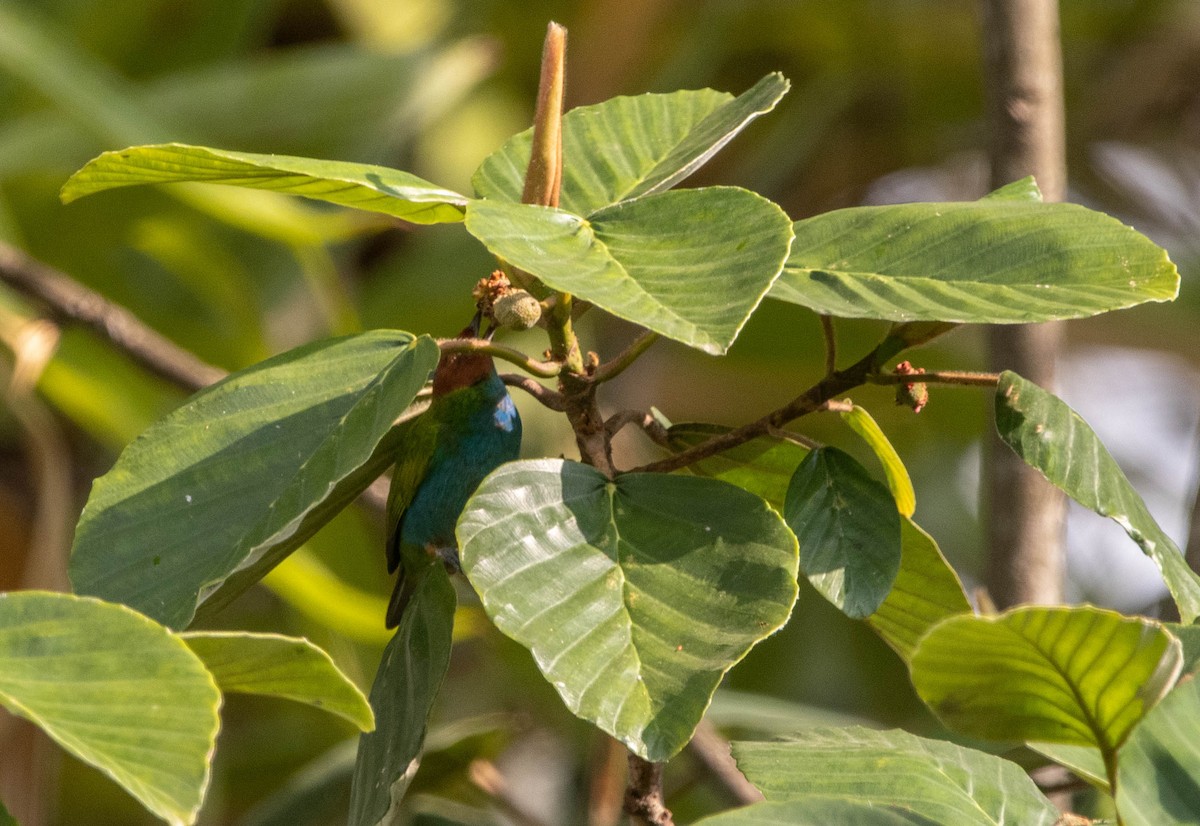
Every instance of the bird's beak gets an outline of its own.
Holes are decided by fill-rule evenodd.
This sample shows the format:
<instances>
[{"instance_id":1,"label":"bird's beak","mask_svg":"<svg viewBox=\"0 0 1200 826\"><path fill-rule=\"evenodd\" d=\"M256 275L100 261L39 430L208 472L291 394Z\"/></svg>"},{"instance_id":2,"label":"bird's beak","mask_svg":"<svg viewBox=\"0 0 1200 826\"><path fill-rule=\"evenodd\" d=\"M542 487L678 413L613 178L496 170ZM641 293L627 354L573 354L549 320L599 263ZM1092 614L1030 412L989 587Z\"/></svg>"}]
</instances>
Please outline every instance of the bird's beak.
<instances>
[{"instance_id":1,"label":"bird's beak","mask_svg":"<svg viewBox=\"0 0 1200 826\"><path fill-rule=\"evenodd\" d=\"M473 338L478 338L480 334L480 328L482 321L482 311L477 311L472 319L468 328Z\"/></svg>"}]
</instances>

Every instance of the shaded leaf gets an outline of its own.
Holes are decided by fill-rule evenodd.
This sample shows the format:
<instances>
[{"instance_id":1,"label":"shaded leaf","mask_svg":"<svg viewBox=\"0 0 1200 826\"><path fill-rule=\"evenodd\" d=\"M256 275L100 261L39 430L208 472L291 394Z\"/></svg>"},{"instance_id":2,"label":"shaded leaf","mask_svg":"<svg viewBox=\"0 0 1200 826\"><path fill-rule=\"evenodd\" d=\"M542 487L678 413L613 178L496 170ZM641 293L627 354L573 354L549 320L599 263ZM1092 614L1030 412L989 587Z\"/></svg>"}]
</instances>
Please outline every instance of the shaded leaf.
<instances>
[{"instance_id":1,"label":"shaded leaf","mask_svg":"<svg viewBox=\"0 0 1200 826\"><path fill-rule=\"evenodd\" d=\"M803 800L783 802L765 802L726 811L697 821L695 826L938 826L937 822L898 807L879 806L850 799L832 799L817 797L807 797Z\"/></svg>"},{"instance_id":2,"label":"shaded leaf","mask_svg":"<svg viewBox=\"0 0 1200 826\"><path fill-rule=\"evenodd\" d=\"M664 761L679 751L690 738L723 675L758 642L785 623L797 595L795 539L778 516L761 499L727 483L698 477L630 473L610 481L592 467L556 459L506 464L486 479L467 506L457 528L463 566L496 627L531 650L539 667L572 712L614 736L647 760Z\"/></svg>"},{"instance_id":3,"label":"shaded leaf","mask_svg":"<svg viewBox=\"0 0 1200 826\"><path fill-rule=\"evenodd\" d=\"M413 594L394 637L385 651L369 697L376 721L376 731L360 736L351 792L349 826L370 826L395 822L395 810L417 771L431 708L448 668L456 598L453 586L439 559L431 559L428 567L408 572L417 579Z\"/></svg>"},{"instance_id":4,"label":"shaded leaf","mask_svg":"<svg viewBox=\"0 0 1200 826\"><path fill-rule=\"evenodd\" d=\"M435 342L396 331L373 332L306 345L239 372L200 393L153 426L124 450L113 469L96 481L77 529L70 571L76 591L127 604L172 627L183 628L192 620L198 604L213 597L210 608L222 604L256 581L377 478L394 458L385 439L393 422L411 402L439 358Z\"/></svg>"},{"instance_id":5,"label":"shaded leaf","mask_svg":"<svg viewBox=\"0 0 1200 826\"><path fill-rule=\"evenodd\" d=\"M883 468L887 482L901 516L911 517L915 511L915 493L908 472L899 456L885 434L867 410L854 404L851 409L840 414L843 421L866 442L879 460Z\"/></svg>"},{"instance_id":6,"label":"shaded leaf","mask_svg":"<svg viewBox=\"0 0 1200 826\"><path fill-rule=\"evenodd\" d=\"M562 117L563 151L569 162L564 165L560 207L583 217L614 203L667 190L694 172L755 118L771 110L790 86L784 76L773 72L739 97L711 90L686 91L613 98L599 104L572 109ZM474 174L472 182L479 197L520 203L532 142L532 129L514 136L501 149L489 156Z\"/></svg>"},{"instance_id":7,"label":"shaded leaf","mask_svg":"<svg viewBox=\"0 0 1200 826\"><path fill-rule=\"evenodd\" d=\"M19 825L15 818L11 815L1 801L0 803L0 826L19 826Z\"/></svg>"},{"instance_id":8,"label":"shaded leaf","mask_svg":"<svg viewBox=\"0 0 1200 826\"><path fill-rule=\"evenodd\" d=\"M1200 824L1200 683L1193 679L1184 681L1147 714L1120 750L1117 783L1117 808L1127 826L1176 826Z\"/></svg>"},{"instance_id":9,"label":"shaded leaf","mask_svg":"<svg viewBox=\"0 0 1200 826\"><path fill-rule=\"evenodd\" d=\"M334 663L327 653L307 640L274 634L256 634L248 632L194 632L181 635L182 639L203 662L223 693L244 693L286 698L318 707L345 718L364 731L371 731L374 727L371 708L359 689Z\"/></svg>"},{"instance_id":10,"label":"shaded leaf","mask_svg":"<svg viewBox=\"0 0 1200 826\"><path fill-rule=\"evenodd\" d=\"M353 740L346 740L338 743L303 766L257 801L237 822L237 826L324 826L337 820L346 809L346 792L352 776L357 743Z\"/></svg>"},{"instance_id":11,"label":"shaded leaf","mask_svg":"<svg viewBox=\"0 0 1200 826\"><path fill-rule=\"evenodd\" d=\"M1097 748L1089 746L1083 746L1058 743L1027 743L1028 747L1071 771L1079 777L1104 791L1109 792L1109 782L1103 756Z\"/></svg>"},{"instance_id":12,"label":"shaded leaf","mask_svg":"<svg viewBox=\"0 0 1200 826\"><path fill-rule=\"evenodd\" d=\"M104 190L133 185L190 182L221 184L287 193L400 218L413 223L426 224L461 221L467 198L436 186L409 173L375 165L239 152L176 143L137 146L103 153L70 177L60 193L64 203Z\"/></svg>"},{"instance_id":13,"label":"shaded leaf","mask_svg":"<svg viewBox=\"0 0 1200 826\"><path fill-rule=\"evenodd\" d=\"M947 826L1052 826L1059 814L1019 766L995 756L942 741L924 739L899 730L877 731L854 727L805 731L802 739L779 742L734 742L733 751L738 766L770 801L806 801L815 798L835 798L904 810L921 819L903 822L943 824Z\"/></svg>"},{"instance_id":14,"label":"shaded leaf","mask_svg":"<svg viewBox=\"0 0 1200 826\"><path fill-rule=\"evenodd\" d=\"M704 718L722 730L735 729L765 734L773 737L796 733L819 726L866 725L866 718L815 705L809 705L762 694L738 691L723 687L714 694L711 704L705 714Z\"/></svg>"},{"instance_id":15,"label":"shaded leaf","mask_svg":"<svg viewBox=\"0 0 1200 826\"><path fill-rule=\"evenodd\" d=\"M804 574L825 597L850 617L863 618L878 610L890 590L900 567L901 551L900 518L892 495L885 486L873 479L854 458L835 448L826 447L811 451L793 475L785 500L784 515L788 525L797 536L801 551L800 567Z\"/></svg>"},{"instance_id":16,"label":"shaded leaf","mask_svg":"<svg viewBox=\"0 0 1200 826\"><path fill-rule=\"evenodd\" d=\"M994 740L1045 742L1096 746L1110 766L1117 749L1141 717L1165 694L1180 671L1181 655L1179 643L1154 622L1087 606L1071 608L1021 607L996 616L964 615L950 618L935 626L921 641L910 663L913 683L919 695L948 727L970 735Z\"/></svg>"},{"instance_id":17,"label":"shaded leaf","mask_svg":"<svg viewBox=\"0 0 1200 826\"><path fill-rule=\"evenodd\" d=\"M833 316L892 320L976 323L1022 323L1089 316L1150 301L1172 300L1178 292L1179 275L1163 250L1141 234L1110 217L1074 204L1035 203L1016 193L967 203L923 203L841 209L795 223L796 240L783 273L770 295Z\"/></svg>"},{"instance_id":18,"label":"shaded leaf","mask_svg":"<svg viewBox=\"0 0 1200 826\"><path fill-rule=\"evenodd\" d=\"M196 655L164 628L124 606L63 594L27 591L0 594L0 703L14 714L32 721L69 752L111 777L153 813L173 824L193 823L209 780L210 762L219 723L220 692Z\"/></svg>"},{"instance_id":19,"label":"shaded leaf","mask_svg":"<svg viewBox=\"0 0 1200 826\"><path fill-rule=\"evenodd\" d=\"M688 465L684 470L694 475L716 478L738 486L764 499L778 511L782 512L787 489L795 470L808 454L808 448L786 439L768 436L754 439ZM668 430L669 446L678 452L706 441L710 438L728 432L731 428L719 425L702 423L681 423L670 426Z\"/></svg>"},{"instance_id":20,"label":"shaded leaf","mask_svg":"<svg viewBox=\"0 0 1200 826\"><path fill-rule=\"evenodd\" d=\"M908 663L923 635L937 623L950 616L972 613L972 607L953 568L948 564L934 540L908 518L901 520L901 559L899 571L886 598L866 622Z\"/></svg>"},{"instance_id":21,"label":"shaded leaf","mask_svg":"<svg viewBox=\"0 0 1200 826\"><path fill-rule=\"evenodd\" d=\"M729 186L661 193L611 206L584 218L561 209L497 201L472 201L467 209L466 228L494 254L538 278L551 287L590 302L612 314L712 354L724 354L779 273L791 242L790 221L777 205L749 191Z\"/></svg>"},{"instance_id":22,"label":"shaded leaf","mask_svg":"<svg viewBox=\"0 0 1200 826\"><path fill-rule=\"evenodd\" d=\"M1158 566L1185 622L1190 624L1200 617L1200 578L1187 564L1178 548L1151 516L1144 502L1094 432L1078 414L1058 398L1014 373L1007 371L1001 374L995 398L995 422L1000 436L1024 461L1045 475L1048 480L1082 505L1117 522Z\"/></svg>"}]
</instances>

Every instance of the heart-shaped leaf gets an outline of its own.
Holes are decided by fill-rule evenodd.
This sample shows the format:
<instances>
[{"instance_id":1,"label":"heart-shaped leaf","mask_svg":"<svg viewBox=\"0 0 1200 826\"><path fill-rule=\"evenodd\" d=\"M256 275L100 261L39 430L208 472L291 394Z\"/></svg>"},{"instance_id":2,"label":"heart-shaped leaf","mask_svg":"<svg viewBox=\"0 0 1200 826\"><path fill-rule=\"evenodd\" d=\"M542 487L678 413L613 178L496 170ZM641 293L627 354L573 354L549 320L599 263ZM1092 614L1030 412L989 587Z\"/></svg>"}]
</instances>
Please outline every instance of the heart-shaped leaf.
<instances>
[{"instance_id":1,"label":"heart-shaped leaf","mask_svg":"<svg viewBox=\"0 0 1200 826\"><path fill-rule=\"evenodd\" d=\"M170 627L183 628L193 619L197 606L224 585L213 604L220 605L257 580L367 487L394 459L385 439L393 422L411 402L438 360L438 348L431 339L393 331L373 332L306 345L234 374L200 393L152 427L124 450L113 469L96 481L78 526L69 572L77 591L128 604Z\"/></svg>"},{"instance_id":2,"label":"heart-shaped leaf","mask_svg":"<svg viewBox=\"0 0 1200 826\"><path fill-rule=\"evenodd\" d=\"M69 178L60 195L65 203L104 190L132 185L189 182L221 184L287 193L363 210L382 213L414 223L427 224L461 221L466 197L438 187L410 173L374 165L276 155L262 155L174 143L133 147L107 152L94 159Z\"/></svg>"},{"instance_id":3,"label":"heart-shaped leaf","mask_svg":"<svg viewBox=\"0 0 1200 826\"><path fill-rule=\"evenodd\" d=\"M730 186L660 193L608 207L585 218L560 209L498 201L473 201L467 209L466 228L493 253L556 289L573 294L617 316L714 355L726 352L779 273L791 242L790 221L777 205L751 192Z\"/></svg>"},{"instance_id":4,"label":"heart-shaped leaf","mask_svg":"<svg viewBox=\"0 0 1200 826\"><path fill-rule=\"evenodd\" d=\"M614 203L670 189L697 169L754 119L772 109L789 87L787 80L773 72L738 98L711 89L613 98L602 103L570 110L562 118L563 155L569 160L564 164L560 207L583 217ZM478 197L519 203L532 146L532 129L514 136L478 168L472 181Z\"/></svg>"},{"instance_id":5,"label":"heart-shaped leaf","mask_svg":"<svg viewBox=\"0 0 1200 826\"><path fill-rule=\"evenodd\" d=\"M893 496L885 486L872 478L854 458L835 448L824 447L810 452L793 476L785 500L784 517L799 540L801 551L801 570L818 591L851 618L866 618L878 609L890 590L900 567L901 553L900 519Z\"/></svg>"},{"instance_id":6,"label":"heart-shaped leaf","mask_svg":"<svg viewBox=\"0 0 1200 826\"><path fill-rule=\"evenodd\" d=\"M1194 826L1200 822L1200 781L1200 682L1193 679L1183 681L1139 723L1120 750L1116 802L1125 826Z\"/></svg>"},{"instance_id":7,"label":"heart-shaped leaf","mask_svg":"<svg viewBox=\"0 0 1200 826\"><path fill-rule=\"evenodd\" d=\"M1189 567L1179 549L1151 516L1144 502L1094 432L1081 417L1060 399L1014 373L1007 371L1001 374L995 398L995 423L1000 436L1023 460L1046 476L1048 480L1082 505L1118 523L1160 569L1185 623L1191 623L1200 617L1200 577Z\"/></svg>"},{"instance_id":8,"label":"heart-shaped leaf","mask_svg":"<svg viewBox=\"0 0 1200 826\"><path fill-rule=\"evenodd\" d=\"M717 478L743 488L764 499L778 511L782 512L787 489L798 466L809 453L809 448L783 438L768 436L754 439L688 465L685 470L693 475ZM729 427L703 423L679 423L671 426L668 431L669 446L681 451L729 431Z\"/></svg>"},{"instance_id":9,"label":"heart-shaped leaf","mask_svg":"<svg viewBox=\"0 0 1200 826\"><path fill-rule=\"evenodd\" d=\"M27 592L0 593L0 706L33 722L69 752L113 778L150 811L173 824L193 824L208 783L211 758L219 723L220 694L210 674L185 644L166 629L127 607L66 594Z\"/></svg>"},{"instance_id":10,"label":"heart-shaped leaf","mask_svg":"<svg viewBox=\"0 0 1200 826\"><path fill-rule=\"evenodd\" d=\"M1040 741L1098 747L1111 776L1117 749L1141 717L1165 694L1179 673L1182 657L1179 642L1154 622L1086 606L1073 608L1021 607L996 616L960 615L937 624L921 641L911 661L911 676L919 695L948 727L972 736L1004 741Z\"/></svg>"},{"instance_id":11,"label":"heart-shaped leaf","mask_svg":"<svg viewBox=\"0 0 1200 826\"><path fill-rule=\"evenodd\" d=\"M244 693L286 698L318 707L347 719L364 731L373 730L374 722L370 706L360 690L334 663L328 654L307 640L274 634L256 634L248 632L194 632L180 635L187 645L202 661L223 693Z\"/></svg>"},{"instance_id":12,"label":"heart-shaped leaf","mask_svg":"<svg viewBox=\"0 0 1200 826\"><path fill-rule=\"evenodd\" d=\"M968 203L923 203L841 209L795 223L796 240L783 273L770 296L837 317L975 323L1022 323L1089 316L1150 301L1172 300L1178 292L1179 275L1166 252L1142 235L1110 217L1074 204L1046 204L1015 196L990 198Z\"/></svg>"},{"instance_id":13,"label":"heart-shaped leaf","mask_svg":"<svg viewBox=\"0 0 1200 826\"><path fill-rule=\"evenodd\" d=\"M427 567L406 572L417 581L394 638L386 648L369 697L376 721L376 730L360 737L351 790L349 826L377 826L396 822L396 806L403 797L418 768L431 709L449 665L456 600L455 592L440 559L431 559Z\"/></svg>"},{"instance_id":14,"label":"heart-shaped leaf","mask_svg":"<svg viewBox=\"0 0 1200 826\"><path fill-rule=\"evenodd\" d=\"M732 748L739 767L770 801L804 801L835 798L887 808L893 807L921 818L907 822L953 826L1053 826L1060 815L1018 765L988 754L941 741L925 739L900 731L879 731L853 727L808 730L797 740L778 742L736 742Z\"/></svg>"},{"instance_id":15,"label":"heart-shaped leaf","mask_svg":"<svg viewBox=\"0 0 1200 826\"><path fill-rule=\"evenodd\" d=\"M876 611L867 618L867 622L906 662L910 661L919 641L930 628L949 616L972 613L972 609L957 575L931 537L908 518L901 520L901 539L902 553L899 571L886 598Z\"/></svg>"},{"instance_id":16,"label":"heart-shaped leaf","mask_svg":"<svg viewBox=\"0 0 1200 826\"><path fill-rule=\"evenodd\" d=\"M598 726L650 761L664 761L678 752L690 738L723 675L756 643L783 625L797 596L797 548L793 535L765 502L741 489L714 479L657 474L624 474L612 482L590 466L559 460L508 463L486 479L468 504L457 526L463 566L496 627L531 650L539 667L572 712Z\"/></svg>"}]
</instances>

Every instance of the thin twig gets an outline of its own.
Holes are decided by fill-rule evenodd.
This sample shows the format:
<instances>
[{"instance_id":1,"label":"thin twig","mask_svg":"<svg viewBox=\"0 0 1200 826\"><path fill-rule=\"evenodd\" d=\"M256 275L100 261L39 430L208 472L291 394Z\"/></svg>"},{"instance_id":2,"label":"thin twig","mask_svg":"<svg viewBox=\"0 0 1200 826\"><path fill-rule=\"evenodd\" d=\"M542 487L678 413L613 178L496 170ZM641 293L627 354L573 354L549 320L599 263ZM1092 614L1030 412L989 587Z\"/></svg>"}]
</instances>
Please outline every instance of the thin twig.
<instances>
[{"instance_id":1,"label":"thin twig","mask_svg":"<svg viewBox=\"0 0 1200 826\"><path fill-rule=\"evenodd\" d=\"M186 390L195 391L214 383L226 375L225 371L208 364L152 329L126 309L82 285L66 274L34 259L11 245L0 242L0 280L22 293L46 304L58 320L78 323L87 326L115 345L133 360L154 374Z\"/></svg>"},{"instance_id":2,"label":"thin twig","mask_svg":"<svg viewBox=\"0 0 1200 826\"><path fill-rule=\"evenodd\" d=\"M619 355L597 367L592 374L592 381L598 383L610 381L619 375L661 337L657 332L647 331L640 335Z\"/></svg>"},{"instance_id":3,"label":"thin twig","mask_svg":"<svg viewBox=\"0 0 1200 826\"><path fill-rule=\"evenodd\" d=\"M529 377L515 374L501 374L500 378L507 386L519 388L533 397L544 406L553 411L562 412L566 410L566 400L563 394L545 387Z\"/></svg>"},{"instance_id":4,"label":"thin twig","mask_svg":"<svg viewBox=\"0 0 1200 826\"><path fill-rule=\"evenodd\" d=\"M957 371L937 371L924 373L899 373L889 372L872 374L867 377L868 382L882 385L919 383L994 387L998 385L1000 376L996 373Z\"/></svg>"},{"instance_id":5,"label":"thin twig","mask_svg":"<svg viewBox=\"0 0 1200 826\"><path fill-rule=\"evenodd\" d=\"M662 764L649 762L631 752L629 756L629 781L625 798L625 811L639 824L646 826L675 826L670 810L666 808L662 788Z\"/></svg>"},{"instance_id":6,"label":"thin twig","mask_svg":"<svg viewBox=\"0 0 1200 826\"><path fill-rule=\"evenodd\" d=\"M762 793L748 781L738 768L731 755L729 742L720 734L712 723L706 719L701 721L687 749L721 785L725 790L737 803L745 805L761 801L765 798Z\"/></svg>"},{"instance_id":7,"label":"thin twig","mask_svg":"<svg viewBox=\"0 0 1200 826\"><path fill-rule=\"evenodd\" d=\"M555 361L539 361L531 358L521 351L483 339L451 338L437 340L441 352L481 352L508 362L520 367L530 374L544 378L554 378L562 372L562 365Z\"/></svg>"},{"instance_id":8,"label":"thin twig","mask_svg":"<svg viewBox=\"0 0 1200 826\"><path fill-rule=\"evenodd\" d=\"M619 411L608 418L605 422L605 429L610 439L627 425L634 424L641 428L653 441L662 446L668 446L668 432L652 414L639 410L627 409Z\"/></svg>"},{"instance_id":9,"label":"thin twig","mask_svg":"<svg viewBox=\"0 0 1200 826\"><path fill-rule=\"evenodd\" d=\"M836 371L837 351L837 346L834 325L832 317L821 313L820 318L825 346L825 361L826 375L831 375Z\"/></svg>"}]
</instances>

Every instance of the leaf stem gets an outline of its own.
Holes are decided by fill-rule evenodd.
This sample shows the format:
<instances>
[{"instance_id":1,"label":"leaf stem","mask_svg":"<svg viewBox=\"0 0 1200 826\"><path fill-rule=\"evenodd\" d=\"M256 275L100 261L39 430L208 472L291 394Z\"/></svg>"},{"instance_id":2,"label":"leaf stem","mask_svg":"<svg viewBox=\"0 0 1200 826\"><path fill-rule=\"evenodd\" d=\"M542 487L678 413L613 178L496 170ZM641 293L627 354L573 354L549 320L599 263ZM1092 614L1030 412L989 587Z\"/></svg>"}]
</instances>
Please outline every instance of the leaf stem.
<instances>
[{"instance_id":1,"label":"leaf stem","mask_svg":"<svg viewBox=\"0 0 1200 826\"><path fill-rule=\"evenodd\" d=\"M957 371L937 371L935 372L902 374L893 372L875 373L867 376L867 382L884 385L895 384L906 384L916 382L928 384L939 384L994 387L998 385L1000 375L996 373Z\"/></svg>"},{"instance_id":2,"label":"leaf stem","mask_svg":"<svg viewBox=\"0 0 1200 826\"><path fill-rule=\"evenodd\" d=\"M837 349L836 338L833 319L828 315L822 314L819 316L821 323L825 346L825 360L826 376L830 375L836 371Z\"/></svg>"},{"instance_id":3,"label":"leaf stem","mask_svg":"<svg viewBox=\"0 0 1200 826\"><path fill-rule=\"evenodd\" d=\"M645 331L640 335L622 352L611 360L602 364L592 372L591 378L594 383L600 383L610 381L618 376L634 363L642 354L660 338L659 334L652 331Z\"/></svg>"},{"instance_id":4,"label":"leaf stem","mask_svg":"<svg viewBox=\"0 0 1200 826\"><path fill-rule=\"evenodd\" d=\"M442 352L480 352L508 362L520 367L532 375L544 378L554 378L562 372L563 365L556 361L542 361L534 360L521 351L483 339L450 338L436 340Z\"/></svg>"}]
</instances>

